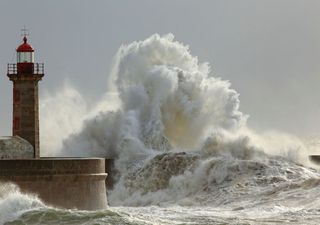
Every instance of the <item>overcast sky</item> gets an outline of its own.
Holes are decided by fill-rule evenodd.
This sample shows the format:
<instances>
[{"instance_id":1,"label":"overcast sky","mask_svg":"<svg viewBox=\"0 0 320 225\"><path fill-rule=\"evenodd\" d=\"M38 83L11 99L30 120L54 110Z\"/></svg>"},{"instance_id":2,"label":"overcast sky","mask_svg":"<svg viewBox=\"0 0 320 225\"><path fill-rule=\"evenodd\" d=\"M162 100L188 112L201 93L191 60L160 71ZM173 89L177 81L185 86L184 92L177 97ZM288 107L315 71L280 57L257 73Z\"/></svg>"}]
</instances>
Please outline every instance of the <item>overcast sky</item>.
<instances>
[{"instance_id":1,"label":"overcast sky","mask_svg":"<svg viewBox=\"0 0 320 225\"><path fill-rule=\"evenodd\" d=\"M155 33L163 34L173 33L177 40L189 45L192 54L198 56L201 62L208 61L216 75L231 81L232 87L240 93L241 111L250 115L249 126L259 130L279 130L301 135L320 133L320 0L197 0L157 0L114 1L56 0L52 1L38 0L19 1L15 0L0 0L0 72L0 135L11 135L12 85L6 76L6 63L15 61L15 49L21 42L20 31L25 24L30 31L30 42L36 50L36 61L45 63L46 74L40 85L40 96L47 91L54 92L68 80L70 84L80 91L87 100L93 102L106 92L109 72L113 56L121 44L144 39Z\"/></svg>"}]
</instances>

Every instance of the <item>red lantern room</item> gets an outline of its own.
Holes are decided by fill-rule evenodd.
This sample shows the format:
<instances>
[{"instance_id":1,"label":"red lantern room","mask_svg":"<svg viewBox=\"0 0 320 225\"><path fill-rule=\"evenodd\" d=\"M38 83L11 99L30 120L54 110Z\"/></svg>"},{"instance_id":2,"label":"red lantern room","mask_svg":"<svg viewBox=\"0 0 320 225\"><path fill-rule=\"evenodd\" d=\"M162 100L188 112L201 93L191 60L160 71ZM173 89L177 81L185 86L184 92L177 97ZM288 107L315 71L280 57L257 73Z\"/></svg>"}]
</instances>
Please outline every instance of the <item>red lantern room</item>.
<instances>
[{"instance_id":1,"label":"red lantern room","mask_svg":"<svg viewBox=\"0 0 320 225\"><path fill-rule=\"evenodd\" d=\"M17 67L18 73L33 73L34 65L34 50L31 45L27 43L27 38L25 35L23 39L23 44L20 45L17 49Z\"/></svg>"},{"instance_id":2,"label":"red lantern room","mask_svg":"<svg viewBox=\"0 0 320 225\"><path fill-rule=\"evenodd\" d=\"M17 51L17 62L20 63L24 62L31 63L29 62L33 63L34 61L34 50L31 45L27 43L27 39L26 35L23 39L23 41L24 43L19 46L16 51Z\"/></svg>"}]
</instances>

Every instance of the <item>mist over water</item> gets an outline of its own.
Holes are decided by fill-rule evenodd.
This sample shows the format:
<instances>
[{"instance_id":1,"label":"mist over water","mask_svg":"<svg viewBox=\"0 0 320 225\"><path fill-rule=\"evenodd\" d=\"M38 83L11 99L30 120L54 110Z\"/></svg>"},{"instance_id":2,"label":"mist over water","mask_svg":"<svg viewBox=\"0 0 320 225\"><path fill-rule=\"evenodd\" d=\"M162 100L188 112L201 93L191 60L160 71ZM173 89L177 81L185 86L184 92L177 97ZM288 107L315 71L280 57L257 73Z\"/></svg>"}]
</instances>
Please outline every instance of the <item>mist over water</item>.
<instances>
[{"instance_id":1,"label":"mist over water","mask_svg":"<svg viewBox=\"0 0 320 225\"><path fill-rule=\"evenodd\" d=\"M41 124L43 156L96 156L116 159L115 166L118 173L114 189L108 192L108 199L111 209L100 214L84 214L91 217L92 224L96 222L116 224L167 224L178 223L213 224L218 223L237 224L278 223L315 224L320 215L318 208L320 204L319 172L308 162L308 147L295 136L274 131L258 133L249 128L246 123L248 116L240 111L239 94L231 88L230 82L216 77L210 70L209 63L200 63L197 57L192 56L187 46L175 40L172 34L162 36L155 34L145 40L121 46L115 57L110 79L112 85L106 94L93 107L84 100L83 96L67 84L57 93L47 95L41 103ZM52 213L59 215L62 220L77 213L48 210ZM39 210L37 214L39 218L49 212ZM102 218L118 218L113 223ZM80 217L85 222L88 217ZM137 220L130 220L131 216Z\"/></svg>"}]
</instances>

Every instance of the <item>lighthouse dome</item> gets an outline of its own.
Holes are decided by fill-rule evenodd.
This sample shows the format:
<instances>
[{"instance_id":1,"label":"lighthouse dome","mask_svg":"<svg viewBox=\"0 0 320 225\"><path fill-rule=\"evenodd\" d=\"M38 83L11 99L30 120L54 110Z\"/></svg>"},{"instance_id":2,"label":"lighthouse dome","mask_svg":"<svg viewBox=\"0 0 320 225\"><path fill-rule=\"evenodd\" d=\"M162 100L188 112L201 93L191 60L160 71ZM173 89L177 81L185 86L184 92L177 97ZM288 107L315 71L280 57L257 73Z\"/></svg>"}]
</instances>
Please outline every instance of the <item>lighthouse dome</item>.
<instances>
[{"instance_id":1,"label":"lighthouse dome","mask_svg":"<svg viewBox=\"0 0 320 225\"><path fill-rule=\"evenodd\" d=\"M34 156L34 149L32 145L29 142L22 138L18 136L14 136L12 137L0 137L0 159L24 159L33 158Z\"/></svg>"},{"instance_id":2,"label":"lighthouse dome","mask_svg":"<svg viewBox=\"0 0 320 225\"><path fill-rule=\"evenodd\" d=\"M34 51L33 47L29 44L27 42L27 38L25 37L24 36L23 41L24 43L19 46L16 51L19 52L34 52Z\"/></svg>"}]
</instances>

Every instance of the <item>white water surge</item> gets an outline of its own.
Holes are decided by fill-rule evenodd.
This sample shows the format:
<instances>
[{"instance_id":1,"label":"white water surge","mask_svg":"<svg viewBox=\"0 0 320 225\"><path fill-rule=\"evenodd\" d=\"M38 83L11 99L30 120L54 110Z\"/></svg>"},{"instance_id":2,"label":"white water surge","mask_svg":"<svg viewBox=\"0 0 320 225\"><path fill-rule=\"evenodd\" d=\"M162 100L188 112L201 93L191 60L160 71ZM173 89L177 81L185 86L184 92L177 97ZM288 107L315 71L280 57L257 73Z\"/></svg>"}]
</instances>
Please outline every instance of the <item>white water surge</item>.
<instances>
[{"instance_id":1,"label":"white water surge","mask_svg":"<svg viewBox=\"0 0 320 225\"><path fill-rule=\"evenodd\" d=\"M276 132L260 135L253 132L246 126L247 116L239 111L239 94L230 87L230 83L217 78L211 73L208 63L200 63L197 58L191 55L188 47L174 40L173 34L162 36L154 35L145 40L121 46L116 56L111 76L114 91L118 97L118 108L111 111L100 106L100 113L84 113L84 125L63 142L62 154L66 155L112 157L117 159L116 167L119 172L119 183L109 195L109 203L119 205L140 205L172 203L187 204L208 204L211 200L193 201L204 188L209 192L227 181L234 183L246 180L253 183L250 179L258 179L254 174L259 173L262 179L275 179L281 181L286 180L286 169L274 168L287 160L306 164L305 158L301 157L305 152L304 145L296 138ZM274 158L269 155L277 155L285 158ZM99 105L108 105L105 100ZM294 174L298 180L300 174Z\"/></svg>"},{"instance_id":2,"label":"white water surge","mask_svg":"<svg viewBox=\"0 0 320 225\"><path fill-rule=\"evenodd\" d=\"M45 206L36 196L30 195L22 194L18 188L18 187L13 184L9 183L0 183L0 224L4 224L5 222L13 220L30 210L33 210Z\"/></svg>"},{"instance_id":3,"label":"white water surge","mask_svg":"<svg viewBox=\"0 0 320 225\"><path fill-rule=\"evenodd\" d=\"M116 159L117 183L114 188L108 195L110 205L119 207L110 209L122 218L139 218L126 224L172 224L190 223L195 224L235 224L280 223L315 224L320 215L319 211L320 201L319 173L309 165L307 158L307 148L298 138L277 132L259 134L248 128L246 124L247 116L239 111L239 94L230 87L230 83L214 76L210 70L208 63L200 63L197 58L191 55L188 47L174 40L173 34L163 36L154 35L145 40L121 46L115 58L114 66L110 78L113 85L108 93L92 110L88 108L80 94L68 88L56 95L49 96L44 102L54 102L54 109L43 104L41 109L43 121L53 121L60 118L63 123L56 123L52 126L42 124L43 140L52 140L42 142L45 155L112 157ZM61 134L69 134L68 138L62 140L62 135L51 135L52 127ZM61 119L62 115L71 119L65 120Z\"/></svg>"}]
</instances>

